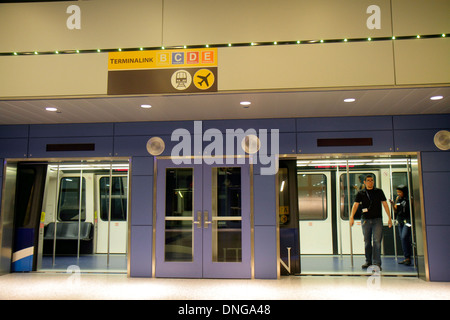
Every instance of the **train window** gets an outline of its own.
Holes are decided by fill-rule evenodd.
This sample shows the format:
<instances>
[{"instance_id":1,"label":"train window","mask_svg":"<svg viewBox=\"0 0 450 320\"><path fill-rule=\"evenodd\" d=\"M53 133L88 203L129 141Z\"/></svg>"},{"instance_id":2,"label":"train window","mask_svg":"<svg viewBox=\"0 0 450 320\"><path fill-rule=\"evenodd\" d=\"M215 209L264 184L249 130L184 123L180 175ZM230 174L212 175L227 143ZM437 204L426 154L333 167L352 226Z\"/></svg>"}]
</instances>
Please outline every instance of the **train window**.
<instances>
[{"instance_id":1,"label":"train window","mask_svg":"<svg viewBox=\"0 0 450 320\"><path fill-rule=\"evenodd\" d=\"M392 189L393 198L395 199L397 194L396 189L397 187L401 185L408 186L407 173L405 172L393 172L392 175L392 183L393 191Z\"/></svg>"},{"instance_id":2,"label":"train window","mask_svg":"<svg viewBox=\"0 0 450 320\"><path fill-rule=\"evenodd\" d=\"M112 177L111 196L111 221L127 221L127 177ZM110 183L109 185L110 177L102 177L99 182L100 184L100 218L104 221L108 221L109 197Z\"/></svg>"},{"instance_id":3,"label":"train window","mask_svg":"<svg viewBox=\"0 0 450 320\"><path fill-rule=\"evenodd\" d=\"M82 188L81 215L81 219L79 218L80 208L80 177L65 177L61 179L60 186L58 209L58 219L61 221L86 221L86 182L84 178L82 180Z\"/></svg>"},{"instance_id":4,"label":"train window","mask_svg":"<svg viewBox=\"0 0 450 320\"><path fill-rule=\"evenodd\" d=\"M350 183L350 209L348 206L347 176L346 173L340 175L340 209L341 207L340 213L342 220L349 220L349 211L352 207L357 194L357 193L365 188L364 181L366 175L370 174L374 177L375 187L377 186L376 176L374 173L367 172L363 173L350 173L349 177ZM361 205L355 215L355 219L360 219L361 215Z\"/></svg>"},{"instance_id":5,"label":"train window","mask_svg":"<svg viewBox=\"0 0 450 320\"><path fill-rule=\"evenodd\" d=\"M326 220L328 215L327 210L327 177L322 174L307 174L297 173L298 187L298 198L299 214L300 220Z\"/></svg>"}]
</instances>

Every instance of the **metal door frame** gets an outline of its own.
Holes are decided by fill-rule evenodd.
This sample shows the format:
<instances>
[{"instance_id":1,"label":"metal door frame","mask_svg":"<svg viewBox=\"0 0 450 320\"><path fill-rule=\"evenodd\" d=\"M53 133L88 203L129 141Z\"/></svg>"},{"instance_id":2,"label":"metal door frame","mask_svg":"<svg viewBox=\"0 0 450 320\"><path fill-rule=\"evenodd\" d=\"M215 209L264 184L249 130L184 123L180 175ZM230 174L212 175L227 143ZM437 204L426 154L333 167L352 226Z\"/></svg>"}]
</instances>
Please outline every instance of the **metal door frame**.
<instances>
[{"instance_id":1,"label":"metal door frame","mask_svg":"<svg viewBox=\"0 0 450 320\"><path fill-rule=\"evenodd\" d=\"M415 206L414 220L418 223L415 229L416 234L412 236L416 238L416 248L417 250L419 244L422 248L420 256L417 251L415 253L419 262L418 271L418 277L424 280L430 281L429 265L425 219L425 214L423 186L423 178L421 159L421 152L380 152L376 153L335 153L313 154L302 154L280 155L280 160L316 160L320 159L335 160L344 160L348 161L355 158L366 157L404 157L407 161L408 179L408 183L412 180L417 181L414 186L415 196L414 202L420 201L420 204ZM281 261L280 251L285 249L280 247L280 240L279 236L280 232L278 199L279 201L279 189L276 185L276 198L277 204L276 208L277 222L277 237L278 259L279 263L277 264L278 272L278 279L281 279ZM413 172L411 161L411 157L417 158L417 168ZM411 198L412 191L410 194L410 203L412 203Z\"/></svg>"},{"instance_id":2,"label":"metal door frame","mask_svg":"<svg viewBox=\"0 0 450 320\"><path fill-rule=\"evenodd\" d=\"M131 171L132 169L130 157L63 157L59 158L5 158L4 169L2 183L2 194L0 210L1 213L0 218L0 251L1 255L0 266L0 275L12 272L10 268L12 257L8 252L12 252L12 243L14 234L12 218L14 220L14 211L16 175L7 174L8 169L17 171L17 164L20 162L44 162L48 164L52 163L57 164L64 162L72 162L93 161L98 162L102 161L111 163L114 162L128 162L129 166L128 170L127 219L127 276L130 277L130 261L131 239L131 200L131 180L132 176ZM41 241L39 241L36 251L38 255L41 245ZM5 197L5 193L10 196ZM44 193L44 200L46 196ZM55 196L59 198L60 195ZM59 187L59 181L57 183ZM108 261L109 263L109 254Z\"/></svg>"}]
</instances>

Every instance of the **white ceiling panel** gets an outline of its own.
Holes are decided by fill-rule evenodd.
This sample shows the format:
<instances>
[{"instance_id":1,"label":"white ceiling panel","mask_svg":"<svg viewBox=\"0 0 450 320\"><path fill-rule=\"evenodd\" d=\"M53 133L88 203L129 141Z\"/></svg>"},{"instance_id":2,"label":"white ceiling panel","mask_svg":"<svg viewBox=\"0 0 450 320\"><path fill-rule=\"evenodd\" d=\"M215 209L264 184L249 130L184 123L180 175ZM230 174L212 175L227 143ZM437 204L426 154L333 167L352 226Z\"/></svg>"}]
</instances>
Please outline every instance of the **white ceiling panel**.
<instances>
[{"instance_id":1,"label":"white ceiling panel","mask_svg":"<svg viewBox=\"0 0 450 320\"><path fill-rule=\"evenodd\" d=\"M265 118L316 117L427 114L450 113L450 87L431 87L429 88L416 88L345 90L278 92L220 93L208 94L120 97L70 98L13 100L0 100L0 124L27 124L117 122L152 121L187 120L238 119ZM240 101L249 101L253 103L248 107L240 106ZM45 110L48 106L57 108L59 112L50 112ZM444 99L433 101L429 97L442 95ZM150 109L141 108L142 103L152 105ZM347 98L354 98L355 102L347 103L343 101Z\"/></svg>"}]
</instances>

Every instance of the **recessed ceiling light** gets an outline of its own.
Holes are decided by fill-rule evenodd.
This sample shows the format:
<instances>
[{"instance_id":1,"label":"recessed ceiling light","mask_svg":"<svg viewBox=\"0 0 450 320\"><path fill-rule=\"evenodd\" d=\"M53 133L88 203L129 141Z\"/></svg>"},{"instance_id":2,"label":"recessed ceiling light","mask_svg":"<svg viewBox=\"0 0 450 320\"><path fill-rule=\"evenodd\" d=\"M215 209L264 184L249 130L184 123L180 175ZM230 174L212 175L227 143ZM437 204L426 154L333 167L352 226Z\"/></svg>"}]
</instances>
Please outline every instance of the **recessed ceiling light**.
<instances>
[{"instance_id":1,"label":"recessed ceiling light","mask_svg":"<svg viewBox=\"0 0 450 320\"><path fill-rule=\"evenodd\" d=\"M46 109L45 110L50 112L54 112L58 111L58 109L54 107L46 107Z\"/></svg>"},{"instance_id":2,"label":"recessed ceiling light","mask_svg":"<svg viewBox=\"0 0 450 320\"><path fill-rule=\"evenodd\" d=\"M243 101L239 103L244 106L248 106L251 105L251 102L247 101Z\"/></svg>"},{"instance_id":3,"label":"recessed ceiling light","mask_svg":"<svg viewBox=\"0 0 450 320\"><path fill-rule=\"evenodd\" d=\"M348 103L353 102L357 101L356 100L355 98L347 98L343 100L345 101L343 102L350 102Z\"/></svg>"},{"instance_id":4,"label":"recessed ceiling light","mask_svg":"<svg viewBox=\"0 0 450 320\"><path fill-rule=\"evenodd\" d=\"M443 99L443 96L433 96L429 99L432 100L439 100Z\"/></svg>"},{"instance_id":5,"label":"recessed ceiling light","mask_svg":"<svg viewBox=\"0 0 450 320\"><path fill-rule=\"evenodd\" d=\"M148 109L152 107L152 106L147 104L143 104L142 103L141 108Z\"/></svg>"}]
</instances>

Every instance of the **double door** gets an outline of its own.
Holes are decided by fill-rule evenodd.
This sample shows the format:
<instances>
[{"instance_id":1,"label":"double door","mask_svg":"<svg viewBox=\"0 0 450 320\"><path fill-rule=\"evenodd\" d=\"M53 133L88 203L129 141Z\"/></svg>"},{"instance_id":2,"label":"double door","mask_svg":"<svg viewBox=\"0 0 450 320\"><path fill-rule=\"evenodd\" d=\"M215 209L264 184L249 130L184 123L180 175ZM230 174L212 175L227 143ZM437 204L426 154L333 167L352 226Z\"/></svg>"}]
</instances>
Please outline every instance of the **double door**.
<instances>
[{"instance_id":1,"label":"double door","mask_svg":"<svg viewBox=\"0 0 450 320\"><path fill-rule=\"evenodd\" d=\"M209 165L203 164L183 165L176 165L169 159L157 159L156 227L155 252L155 277L211 278L251 278L250 178L249 165Z\"/></svg>"}]
</instances>

